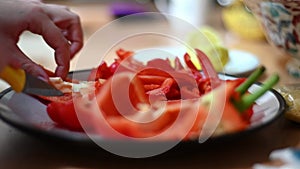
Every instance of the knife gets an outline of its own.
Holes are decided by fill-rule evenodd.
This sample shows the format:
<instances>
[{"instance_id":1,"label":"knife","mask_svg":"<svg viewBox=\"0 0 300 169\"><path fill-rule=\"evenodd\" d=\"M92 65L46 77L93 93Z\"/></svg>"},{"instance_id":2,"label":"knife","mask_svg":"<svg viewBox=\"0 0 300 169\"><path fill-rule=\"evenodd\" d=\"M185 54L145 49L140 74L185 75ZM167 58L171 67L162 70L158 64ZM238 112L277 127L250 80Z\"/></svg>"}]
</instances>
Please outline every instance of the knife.
<instances>
[{"instance_id":1,"label":"knife","mask_svg":"<svg viewBox=\"0 0 300 169\"><path fill-rule=\"evenodd\" d=\"M6 66L0 73L0 77L4 80L9 84L10 84L13 90L18 93L21 92L28 94L38 95L49 96L59 96L63 95L63 93L55 88L51 85L46 82L39 79L33 76L26 72L22 69L15 69L9 66Z\"/></svg>"}]
</instances>

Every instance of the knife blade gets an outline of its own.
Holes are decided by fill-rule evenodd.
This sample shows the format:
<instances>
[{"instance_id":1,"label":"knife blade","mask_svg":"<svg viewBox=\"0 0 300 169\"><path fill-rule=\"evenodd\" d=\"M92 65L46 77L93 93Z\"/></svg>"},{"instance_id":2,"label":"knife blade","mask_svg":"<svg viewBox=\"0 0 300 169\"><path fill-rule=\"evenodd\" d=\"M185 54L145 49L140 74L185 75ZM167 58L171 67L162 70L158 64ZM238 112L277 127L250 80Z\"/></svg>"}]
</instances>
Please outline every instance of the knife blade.
<instances>
[{"instance_id":1,"label":"knife blade","mask_svg":"<svg viewBox=\"0 0 300 169\"><path fill-rule=\"evenodd\" d=\"M4 80L9 83L13 90L17 92L17 93L22 92L28 94L38 95L49 96L60 96L64 94L51 85L46 82L39 79L33 76L26 72L22 69L15 69L9 66L6 66L0 73L0 77Z\"/></svg>"}]
</instances>

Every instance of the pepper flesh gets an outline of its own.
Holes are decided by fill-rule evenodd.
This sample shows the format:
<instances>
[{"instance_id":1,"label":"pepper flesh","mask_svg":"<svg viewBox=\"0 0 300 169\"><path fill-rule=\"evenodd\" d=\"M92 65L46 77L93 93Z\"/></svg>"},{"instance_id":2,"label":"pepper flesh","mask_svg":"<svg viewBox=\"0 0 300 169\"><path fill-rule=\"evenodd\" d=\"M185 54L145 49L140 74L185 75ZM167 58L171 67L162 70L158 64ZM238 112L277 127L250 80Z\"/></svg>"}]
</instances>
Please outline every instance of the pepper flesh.
<instances>
[{"instance_id":1,"label":"pepper flesh","mask_svg":"<svg viewBox=\"0 0 300 169\"><path fill-rule=\"evenodd\" d=\"M74 119L78 115L85 118L84 124L93 129L98 134L109 137L113 136L108 131L107 126L103 126L104 121L115 130L128 137L141 138L153 137L167 131L169 133L163 138L170 139L195 139L204 129L205 122L210 114L210 108L213 104L225 106L219 110L221 113L220 120L217 126L216 134L221 134L234 132L246 129L250 123L250 119L253 113L252 104L241 112L236 105L245 92L241 92L236 89L245 81L244 77L233 80L220 80L212 65L205 54L199 50L195 50L202 66L203 73L197 70L189 58L187 54L184 56L186 63L190 69L184 68L175 58L175 67L172 67L169 60L155 59L144 65L139 62L133 61L132 56L134 52L127 52L123 50L117 52L119 56L112 65L108 66L104 61L98 68L93 70L89 79L94 80L104 79L106 81L101 85L96 87L94 97L81 97L73 99L72 103L77 107L76 112L71 106L65 115L58 107L63 107L63 103L51 102L47 109L50 116L54 121L72 130L83 130L78 119L69 121L69 118ZM220 95L225 93L224 98L214 101L212 95ZM128 91L120 85L113 87L113 78L116 84L128 84ZM130 103L132 107L126 108L124 113L120 111L119 106L125 107ZM113 91L120 95L118 102L114 100ZM147 123L142 123L130 119L142 119L147 121ZM155 118L154 117L158 110L160 110L160 116ZM83 102L91 106L80 106ZM158 105L165 105L164 111ZM129 100L121 96L128 96ZM164 70L158 69L164 66ZM100 113L102 118L97 117ZM66 105L71 104L66 101ZM175 123L179 119L180 123ZM106 128L105 133L103 128Z\"/></svg>"}]
</instances>

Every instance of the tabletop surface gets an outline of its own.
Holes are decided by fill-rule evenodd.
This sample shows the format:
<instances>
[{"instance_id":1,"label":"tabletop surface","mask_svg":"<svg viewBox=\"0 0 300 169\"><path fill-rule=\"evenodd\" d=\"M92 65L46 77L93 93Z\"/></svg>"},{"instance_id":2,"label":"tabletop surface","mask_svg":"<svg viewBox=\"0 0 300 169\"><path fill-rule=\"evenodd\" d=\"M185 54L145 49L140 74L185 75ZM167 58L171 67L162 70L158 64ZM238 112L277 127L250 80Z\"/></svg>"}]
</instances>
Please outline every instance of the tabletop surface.
<instances>
[{"instance_id":1,"label":"tabletop surface","mask_svg":"<svg viewBox=\"0 0 300 169\"><path fill-rule=\"evenodd\" d=\"M96 146L78 146L45 138L33 136L25 132L20 131L0 120L0 168L6 169L17 168L26 168L30 169L41 168L69 169L112 168L243 168L245 169L250 168L256 163L264 163L268 162L269 155L272 150L293 146L291 147L296 147L300 146L300 125L292 122L282 116L269 125L256 131L234 139L228 139L195 145L180 145L175 149L153 158L137 159L132 159L115 156ZM221 33L228 48L232 49L245 50L257 56L261 64L267 68L266 74L262 80L274 73L278 73L281 79L280 85L291 83L298 83L300 80L292 77L288 74L285 68L285 64L289 58L276 50L265 41L250 41L239 38L219 27L219 19L217 15L215 20L210 22L213 26L217 25L218 29ZM91 37L93 33L106 24L113 20L106 6L100 3L88 3L84 4L80 3L62 3L80 15L83 25L86 41ZM93 61L83 61L84 63L77 64L78 59L76 57L72 62L71 69L76 70L91 66ZM144 46L150 46L155 42L149 42L149 44L141 44L136 40L133 41L123 45L133 50ZM37 58L36 59L50 68L55 68L49 57ZM0 86L1 90L7 87L5 83L1 81ZM32 35L25 35L24 42L32 40L25 37ZM160 45L159 41L154 44ZM128 29L133 28L128 25Z\"/></svg>"}]
</instances>

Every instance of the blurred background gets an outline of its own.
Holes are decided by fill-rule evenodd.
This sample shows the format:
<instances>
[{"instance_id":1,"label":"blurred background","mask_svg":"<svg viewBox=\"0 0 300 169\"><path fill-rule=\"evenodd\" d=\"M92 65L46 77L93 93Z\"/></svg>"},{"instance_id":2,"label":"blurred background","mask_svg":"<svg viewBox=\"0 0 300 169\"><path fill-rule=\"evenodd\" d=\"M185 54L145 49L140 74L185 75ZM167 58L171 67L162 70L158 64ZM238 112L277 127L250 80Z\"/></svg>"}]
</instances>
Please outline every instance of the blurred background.
<instances>
[{"instance_id":1,"label":"blurred background","mask_svg":"<svg viewBox=\"0 0 300 169\"><path fill-rule=\"evenodd\" d=\"M172 15L184 20L198 28L205 27L209 27L216 31L219 37L227 47L237 44L243 39L253 41L264 41L264 37L259 27L251 13L245 7L242 1L238 0L121 0L44 0L45 3L65 5L80 16L84 33L85 42L99 29L118 18L132 14L144 12L159 12ZM18 44L21 49L33 60L51 70L55 69L55 63L53 57L54 52L43 40L39 35L35 35L29 32L24 32L21 37ZM181 24L158 20L154 18L139 18L131 21L120 24L120 30L129 29L133 27L146 27L151 26L168 24L172 30L174 27L179 32L185 32L180 30ZM155 45L166 45L155 40L151 41L137 42L136 40L133 45L125 45L123 46L132 49L139 47ZM71 63L71 70L89 68L87 67L96 66L94 62L85 62L80 65L76 65L78 61L76 57ZM0 90L8 86L5 83L0 81Z\"/></svg>"}]
</instances>

